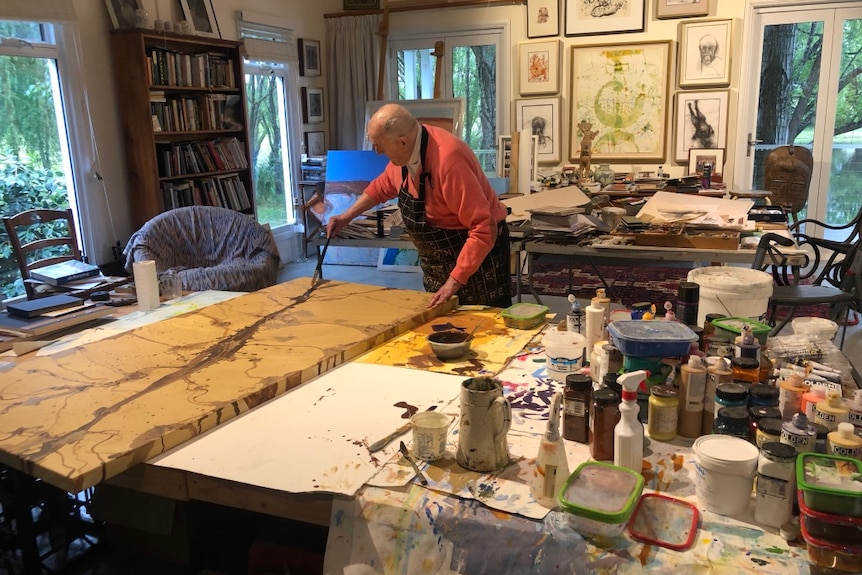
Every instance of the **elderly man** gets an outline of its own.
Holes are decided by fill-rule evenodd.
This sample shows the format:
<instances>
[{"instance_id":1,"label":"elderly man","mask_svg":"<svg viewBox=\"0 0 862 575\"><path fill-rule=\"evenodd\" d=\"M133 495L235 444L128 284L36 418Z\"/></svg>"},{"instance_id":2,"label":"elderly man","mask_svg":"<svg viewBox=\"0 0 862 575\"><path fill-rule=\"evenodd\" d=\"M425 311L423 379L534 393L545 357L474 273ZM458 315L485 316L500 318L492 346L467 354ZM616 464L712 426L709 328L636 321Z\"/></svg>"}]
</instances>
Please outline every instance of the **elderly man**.
<instances>
[{"instance_id":1,"label":"elderly man","mask_svg":"<svg viewBox=\"0 0 862 575\"><path fill-rule=\"evenodd\" d=\"M397 197L404 222L418 251L425 290L435 293L428 306L435 307L457 294L461 304L478 304L502 307L511 306L510 249L506 221L507 210L497 197L472 150L462 140L441 128L420 124L402 105L388 104L380 108L369 121L368 136L376 151L387 156L390 161L383 173L370 183L354 204L341 214L329 219L326 236L332 237L357 216L376 205Z\"/></svg>"}]
</instances>

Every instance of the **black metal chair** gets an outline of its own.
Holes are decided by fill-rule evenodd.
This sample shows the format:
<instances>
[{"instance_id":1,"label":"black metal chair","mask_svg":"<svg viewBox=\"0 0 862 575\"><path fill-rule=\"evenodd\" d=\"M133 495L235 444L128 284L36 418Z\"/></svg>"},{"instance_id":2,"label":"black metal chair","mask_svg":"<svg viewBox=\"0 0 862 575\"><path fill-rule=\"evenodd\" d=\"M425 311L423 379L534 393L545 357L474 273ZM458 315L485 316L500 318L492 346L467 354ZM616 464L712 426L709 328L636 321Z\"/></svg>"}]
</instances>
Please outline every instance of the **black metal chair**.
<instances>
[{"instance_id":1,"label":"black metal chair","mask_svg":"<svg viewBox=\"0 0 862 575\"><path fill-rule=\"evenodd\" d=\"M833 225L810 218L800 220L788 228L797 245L808 253L809 260L805 267L801 269L800 279L812 278L812 283L818 285L824 282L836 287L840 286L842 265L848 255L859 243L862 232L862 205L853 219L842 225ZM826 230L831 230L833 235L843 231L846 235L845 239L835 240L817 237L808 232L814 225Z\"/></svg>"},{"instance_id":2,"label":"black metal chair","mask_svg":"<svg viewBox=\"0 0 862 575\"><path fill-rule=\"evenodd\" d=\"M857 243L840 262L835 264L840 285L800 284L800 269L806 267L806 263L796 263L793 258L799 256L784 254L779 246L789 247L794 245L793 239L770 233L763 235L759 243L752 267L764 271L770 271L776 280L773 291L768 303L767 318L769 325L773 326L770 335L777 335L794 316L798 307L807 305L826 304L830 306L829 318L843 326L840 346L843 346L850 309L858 308L862 292L862 251ZM778 308L783 306L789 308L786 314L780 321L776 322Z\"/></svg>"}]
</instances>

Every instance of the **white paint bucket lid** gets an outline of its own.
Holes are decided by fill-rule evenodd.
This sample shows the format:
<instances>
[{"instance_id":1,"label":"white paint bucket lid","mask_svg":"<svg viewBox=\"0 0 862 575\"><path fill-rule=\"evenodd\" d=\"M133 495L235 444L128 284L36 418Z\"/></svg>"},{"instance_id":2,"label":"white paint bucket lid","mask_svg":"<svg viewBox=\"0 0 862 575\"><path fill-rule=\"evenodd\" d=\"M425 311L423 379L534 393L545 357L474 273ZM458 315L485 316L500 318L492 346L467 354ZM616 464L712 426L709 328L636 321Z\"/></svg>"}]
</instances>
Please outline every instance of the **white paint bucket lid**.
<instances>
[{"instance_id":1,"label":"white paint bucket lid","mask_svg":"<svg viewBox=\"0 0 862 575\"><path fill-rule=\"evenodd\" d=\"M747 294L764 292L768 298L772 293L773 279L771 275L763 271L746 268L727 266L711 266L692 269L687 275L687 280L696 283L700 286L723 292L730 292L736 294Z\"/></svg>"},{"instance_id":2,"label":"white paint bucket lid","mask_svg":"<svg viewBox=\"0 0 862 575\"><path fill-rule=\"evenodd\" d=\"M718 434L710 434L698 438L693 445L693 452L699 464L706 469L726 474L735 474L743 476L753 476L756 470L759 451L755 445L743 439L733 436Z\"/></svg>"}]
</instances>

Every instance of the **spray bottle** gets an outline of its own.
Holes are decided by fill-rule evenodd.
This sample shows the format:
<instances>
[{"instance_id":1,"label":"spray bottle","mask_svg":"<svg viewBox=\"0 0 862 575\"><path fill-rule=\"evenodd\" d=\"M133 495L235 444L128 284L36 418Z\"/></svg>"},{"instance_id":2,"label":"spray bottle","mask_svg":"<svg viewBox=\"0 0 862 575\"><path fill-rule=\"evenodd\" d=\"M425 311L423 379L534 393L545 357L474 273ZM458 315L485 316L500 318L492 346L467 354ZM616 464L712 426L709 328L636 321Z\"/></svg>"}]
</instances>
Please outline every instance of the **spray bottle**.
<instances>
[{"instance_id":1,"label":"spray bottle","mask_svg":"<svg viewBox=\"0 0 862 575\"><path fill-rule=\"evenodd\" d=\"M614 429L614 464L640 473L642 469L644 434L643 426L638 419L639 407L637 403L637 389L644 380L649 377L649 372L645 370L639 370L620 375L618 381L622 386L622 402L620 406L620 420Z\"/></svg>"},{"instance_id":2,"label":"spray bottle","mask_svg":"<svg viewBox=\"0 0 862 575\"><path fill-rule=\"evenodd\" d=\"M542 438L536 460L536 467L530 493L544 507L552 508L557 505L557 495L569 476L569 471L564 442L559 429L560 415L563 393L558 391L554 394L545 434Z\"/></svg>"}]
</instances>

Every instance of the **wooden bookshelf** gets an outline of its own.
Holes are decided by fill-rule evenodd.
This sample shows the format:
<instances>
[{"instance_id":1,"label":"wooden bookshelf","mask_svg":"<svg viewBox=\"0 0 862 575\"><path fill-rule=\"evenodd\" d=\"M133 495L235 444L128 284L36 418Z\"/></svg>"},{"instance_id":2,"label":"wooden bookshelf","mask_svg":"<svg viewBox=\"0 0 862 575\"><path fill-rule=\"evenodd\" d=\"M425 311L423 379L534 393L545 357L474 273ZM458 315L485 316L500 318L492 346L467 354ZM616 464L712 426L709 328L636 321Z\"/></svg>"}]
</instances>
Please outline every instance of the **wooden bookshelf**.
<instances>
[{"instance_id":1,"label":"wooden bookshelf","mask_svg":"<svg viewBox=\"0 0 862 575\"><path fill-rule=\"evenodd\" d=\"M124 139L132 220L138 228L160 212L187 205L217 205L254 215L255 207L252 172L250 165L249 134L240 42L142 30L114 31L111 36L112 57Z\"/></svg>"}]
</instances>

